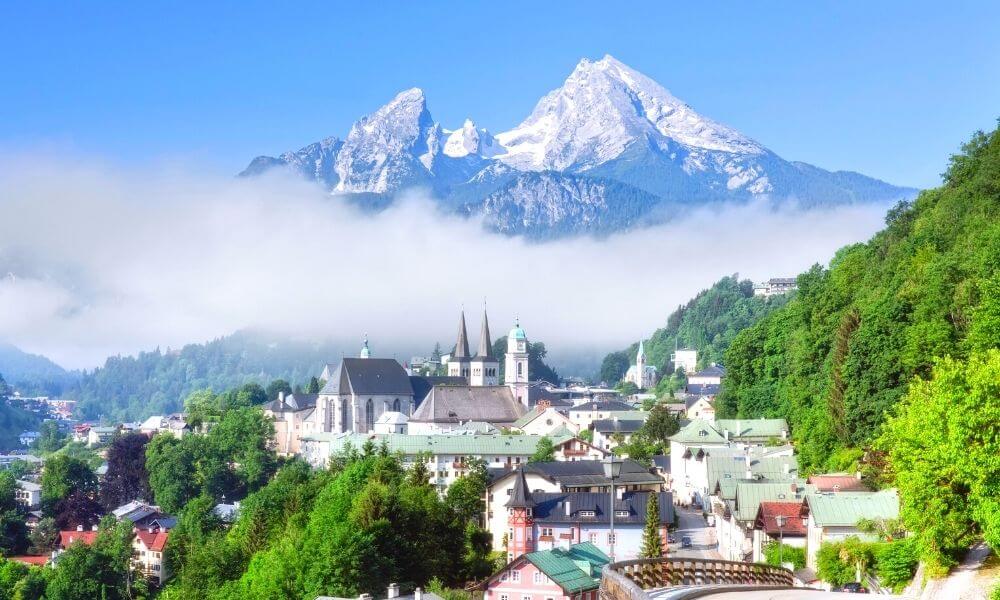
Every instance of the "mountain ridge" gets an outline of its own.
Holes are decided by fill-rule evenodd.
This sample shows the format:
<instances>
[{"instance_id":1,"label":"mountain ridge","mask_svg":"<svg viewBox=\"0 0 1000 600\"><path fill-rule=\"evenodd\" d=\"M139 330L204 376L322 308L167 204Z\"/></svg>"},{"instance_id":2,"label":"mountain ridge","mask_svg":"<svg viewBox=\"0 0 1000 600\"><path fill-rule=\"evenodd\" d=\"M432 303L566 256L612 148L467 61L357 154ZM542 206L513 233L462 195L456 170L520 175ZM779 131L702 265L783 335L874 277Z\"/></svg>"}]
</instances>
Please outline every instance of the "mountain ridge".
<instances>
[{"instance_id":1,"label":"mountain ridge","mask_svg":"<svg viewBox=\"0 0 1000 600\"><path fill-rule=\"evenodd\" d=\"M656 222L641 215L675 215L677 211L653 210L659 206L682 207L718 202L744 202L763 199L780 203L791 199L806 207L868 202L889 203L912 198L917 191L849 171L832 172L804 162L786 160L735 129L703 116L655 81L608 55L598 61L581 60L562 86L542 97L525 120L510 130L494 134L467 119L460 129L448 130L432 119L423 90L415 87L402 92L385 105L355 123L343 141L334 136L277 157L258 156L239 176L258 175L275 168L286 168L323 186L332 195L362 196L360 204L376 209L389 205L394 195L415 186L430 190L443 210L484 217L484 223L497 232L540 239L582 234L601 235ZM555 193L555 175L590 194ZM621 215L614 207L634 202L642 191L644 205ZM528 205L542 207L531 216L520 209ZM565 219L553 219L553 215L570 215ZM530 173L550 173L542 178Z\"/></svg>"}]
</instances>

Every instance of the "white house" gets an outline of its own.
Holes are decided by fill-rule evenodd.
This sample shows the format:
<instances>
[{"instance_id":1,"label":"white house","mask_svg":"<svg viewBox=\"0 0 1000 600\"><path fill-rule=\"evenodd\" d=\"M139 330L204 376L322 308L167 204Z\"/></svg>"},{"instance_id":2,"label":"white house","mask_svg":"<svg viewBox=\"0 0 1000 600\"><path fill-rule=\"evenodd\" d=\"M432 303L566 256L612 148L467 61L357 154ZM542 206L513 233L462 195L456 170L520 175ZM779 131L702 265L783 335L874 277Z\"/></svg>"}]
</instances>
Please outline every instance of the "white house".
<instances>
[{"instance_id":1,"label":"white house","mask_svg":"<svg viewBox=\"0 0 1000 600\"><path fill-rule=\"evenodd\" d=\"M408 416L402 413L390 411L381 415L376 421L374 428L374 433L387 434L405 434L407 431Z\"/></svg>"},{"instance_id":2,"label":"white house","mask_svg":"<svg viewBox=\"0 0 1000 600\"><path fill-rule=\"evenodd\" d=\"M830 541L840 541L852 535L871 541L872 536L859 530L857 524L861 519L874 520L899 519L899 498L896 489L887 489L876 492L819 492L806 496L802 509L802 515L806 519L807 535L807 567L815 569L817 552L822 543Z\"/></svg>"},{"instance_id":3,"label":"white house","mask_svg":"<svg viewBox=\"0 0 1000 600\"><path fill-rule=\"evenodd\" d=\"M22 480L16 480L17 489L15 491L15 499L18 504L29 510L33 510L40 506L41 498L41 487L38 483Z\"/></svg>"},{"instance_id":4,"label":"white house","mask_svg":"<svg viewBox=\"0 0 1000 600\"><path fill-rule=\"evenodd\" d=\"M595 420L606 419L610 419L618 413L619 418L623 418L622 413L636 413L635 409L629 404L615 400L608 401L588 401L571 407L568 412L569 420L581 431L585 429L589 429Z\"/></svg>"},{"instance_id":5,"label":"white house","mask_svg":"<svg viewBox=\"0 0 1000 600\"><path fill-rule=\"evenodd\" d=\"M671 360L675 370L681 368L687 374L692 374L696 372L697 368L697 350L689 348L675 350L671 355Z\"/></svg>"},{"instance_id":6,"label":"white house","mask_svg":"<svg viewBox=\"0 0 1000 600\"><path fill-rule=\"evenodd\" d=\"M628 444L635 433L639 431L645 422L645 419L620 419L614 416L613 418L594 421L593 426L593 436L594 444L603 450L612 451L621 443Z\"/></svg>"},{"instance_id":7,"label":"white house","mask_svg":"<svg viewBox=\"0 0 1000 600\"><path fill-rule=\"evenodd\" d=\"M526 434L539 435L545 435L560 427L564 427L575 434L580 432L580 427L567 416L553 407L549 401L541 400L537 406L526 413L514 423L513 429Z\"/></svg>"},{"instance_id":8,"label":"white house","mask_svg":"<svg viewBox=\"0 0 1000 600\"><path fill-rule=\"evenodd\" d=\"M153 583L161 585L168 579L169 574L166 562L164 558L164 550L169 536L169 532L154 528L137 528L133 542L133 564L137 570Z\"/></svg>"},{"instance_id":9,"label":"white house","mask_svg":"<svg viewBox=\"0 0 1000 600\"><path fill-rule=\"evenodd\" d=\"M691 385L721 385L723 379L725 375L725 369L719 365L713 364L708 367L688 376L687 383Z\"/></svg>"}]
</instances>

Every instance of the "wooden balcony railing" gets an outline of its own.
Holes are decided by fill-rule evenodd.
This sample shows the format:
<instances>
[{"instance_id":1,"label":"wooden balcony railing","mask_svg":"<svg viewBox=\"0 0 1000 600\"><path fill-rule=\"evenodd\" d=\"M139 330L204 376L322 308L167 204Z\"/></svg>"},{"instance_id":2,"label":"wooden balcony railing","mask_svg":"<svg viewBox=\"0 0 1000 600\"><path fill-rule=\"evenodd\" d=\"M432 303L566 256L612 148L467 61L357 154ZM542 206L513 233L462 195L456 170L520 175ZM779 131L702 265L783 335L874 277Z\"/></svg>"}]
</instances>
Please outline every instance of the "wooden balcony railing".
<instances>
[{"instance_id":1,"label":"wooden balcony railing","mask_svg":"<svg viewBox=\"0 0 1000 600\"><path fill-rule=\"evenodd\" d=\"M659 588L720 584L771 587L794 587L794 578L790 571L781 567L763 564L709 559L664 558L642 559L617 562L604 567L600 585L601 600L648 600L645 590Z\"/></svg>"}]
</instances>

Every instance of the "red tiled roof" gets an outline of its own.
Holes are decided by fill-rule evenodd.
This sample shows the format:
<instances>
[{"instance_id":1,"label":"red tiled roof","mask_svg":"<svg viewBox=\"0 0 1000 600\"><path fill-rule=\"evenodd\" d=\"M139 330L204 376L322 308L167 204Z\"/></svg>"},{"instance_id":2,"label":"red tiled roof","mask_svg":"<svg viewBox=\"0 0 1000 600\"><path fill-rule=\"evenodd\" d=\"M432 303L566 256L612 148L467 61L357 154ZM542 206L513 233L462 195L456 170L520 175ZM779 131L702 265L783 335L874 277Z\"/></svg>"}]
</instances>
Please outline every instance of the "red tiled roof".
<instances>
[{"instance_id":1,"label":"red tiled roof","mask_svg":"<svg viewBox=\"0 0 1000 600\"><path fill-rule=\"evenodd\" d=\"M815 486L818 491L871 491L861 480L854 476L836 474L838 475L814 475L808 478L807 483Z\"/></svg>"},{"instance_id":2,"label":"red tiled roof","mask_svg":"<svg viewBox=\"0 0 1000 600\"><path fill-rule=\"evenodd\" d=\"M806 535L807 531L800 514L802 502L761 502L755 522L755 528L761 529L769 535L800 536ZM779 529L776 518L779 515L785 517L783 525Z\"/></svg>"},{"instance_id":3,"label":"red tiled roof","mask_svg":"<svg viewBox=\"0 0 1000 600\"><path fill-rule=\"evenodd\" d=\"M11 556L7 559L29 565L43 566L47 564L50 558L48 555L23 555L19 556Z\"/></svg>"},{"instance_id":4,"label":"red tiled roof","mask_svg":"<svg viewBox=\"0 0 1000 600\"><path fill-rule=\"evenodd\" d=\"M67 548L75 542L81 542L87 545L92 545L96 538L97 532L92 530L84 531L68 530L70 531L60 531L60 547Z\"/></svg>"},{"instance_id":5,"label":"red tiled roof","mask_svg":"<svg viewBox=\"0 0 1000 600\"><path fill-rule=\"evenodd\" d=\"M147 549L151 551L162 552L165 546L169 533L162 531L158 531L154 533L147 530L136 530L136 536Z\"/></svg>"}]
</instances>

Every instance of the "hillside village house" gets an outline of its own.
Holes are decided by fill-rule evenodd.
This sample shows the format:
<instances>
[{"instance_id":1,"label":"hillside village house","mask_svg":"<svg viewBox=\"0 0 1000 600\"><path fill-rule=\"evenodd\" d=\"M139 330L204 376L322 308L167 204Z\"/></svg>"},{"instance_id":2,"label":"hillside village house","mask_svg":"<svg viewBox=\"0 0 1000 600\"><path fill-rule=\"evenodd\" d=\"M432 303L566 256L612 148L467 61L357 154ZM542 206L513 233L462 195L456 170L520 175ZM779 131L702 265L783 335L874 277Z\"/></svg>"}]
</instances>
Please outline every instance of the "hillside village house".
<instances>
[{"instance_id":1,"label":"hillside village house","mask_svg":"<svg viewBox=\"0 0 1000 600\"><path fill-rule=\"evenodd\" d=\"M34 510L40 506L41 498L41 485L32 481L18 480L16 482L15 499L18 504L28 510Z\"/></svg>"},{"instance_id":2,"label":"hillside village house","mask_svg":"<svg viewBox=\"0 0 1000 600\"><path fill-rule=\"evenodd\" d=\"M627 419L629 414L634 418L643 418L649 414L642 411L636 411L632 405L616 400L609 401L590 401L571 407L568 412L569 419L580 431L591 428L594 421L604 419L610 419L615 416Z\"/></svg>"},{"instance_id":3,"label":"hillside village house","mask_svg":"<svg viewBox=\"0 0 1000 600\"><path fill-rule=\"evenodd\" d=\"M575 434L579 433L580 427L568 418L567 414L556 409L549 400L543 400L521 417L514 424L512 428L526 434L545 435L562 426Z\"/></svg>"},{"instance_id":4,"label":"hillside village house","mask_svg":"<svg viewBox=\"0 0 1000 600\"><path fill-rule=\"evenodd\" d=\"M303 439L302 456L312 465L322 468L328 464L329 458L351 448L359 452L368 440L378 446L384 442L391 453L402 453L404 466L412 466L417 459L424 460L431 481L442 493L458 478L467 473L472 459L483 460L489 469L512 470L525 463L534 454L541 439L546 436L552 441L558 461L598 460L604 457L603 452L564 430L554 435L547 436L527 435L465 434L404 435L396 434L314 434Z\"/></svg>"},{"instance_id":5,"label":"hillside village house","mask_svg":"<svg viewBox=\"0 0 1000 600\"><path fill-rule=\"evenodd\" d=\"M849 536L856 536L866 540L874 540L873 536L859 530L857 524L861 519L874 520L899 519L899 498L896 489L888 489L875 492L819 492L807 495L802 503L801 516L805 519L807 531L807 568L816 569L816 555L822 543L830 541L840 541Z\"/></svg>"},{"instance_id":6,"label":"hillside village house","mask_svg":"<svg viewBox=\"0 0 1000 600\"><path fill-rule=\"evenodd\" d=\"M133 540L133 566L148 580L160 586L169 578L169 573L167 563L164 559L164 550L169 537L169 532L153 527L147 529L137 528Z\"/></svg>"},{"instance_id":7,"label":"hillside village house","mask_svg":"<svg viewBox=\"0 0 1000 600\"><path fill-rule=\"evenodd\" d=\"M374 428L374 433L385 434L403 434L407 433L408 416L402 413L390 411L391 412L384 413L376 420Z\"/></svg>"},{"instance_id":8,"label":"hillside village house","mask_svg":"<svg viewBox=\"0 0 1000 600\"><path fill-rule=\"evenodd\" d=\"M614 503L609 493L595 492L552 492L530 491L523 467L515 473L511 494L504 504L507 527L501 535L498 548L506 553L509 561L530 552L568 546L588 541L617 561L638 558L650 494L659 494L659 525L664 547L667 541L667 531L674 518L672 501L668 492L635 492L616 489ZM615 520L614 534L609 528L612 512ZM494 531L494 548L498 542Z\"/></svg>"},{"instance_id":9,"label":"hillside village house","mask_svg":"<svg viewBox=\"0 0 1000 600\"><path fill-rule=\"evenodd\" d=\"M531 552L520 556L487 579L480 587L484 592L483 600L598 600L598 590L602 568L611 561L609 557L589 541L569 546Z\"/></svg>"},{"instance_id":10,"label":"hillside village house","mask_svg":"<svg viewBox=\"0 0 1000 600\"><path fill-rule=\"evenodd\" d=\"M687 419L692 420L702 420L710 422L714 422L715 418L715 409L712 396L689 394L685 397L684 410L684 414Z\"/></svg>"},{"instance_id":11,"label":"hillside village house","mask_svg":"<svg viewBox=\"0 0 1000 600\"><path fill-rule=\"evenodd\" d=\"M807 530L805 520L800 516L802 505L802 501L761 501L753 526L752 555L753 562L765 562L764 547L771 542L781 543L787 546L801 548L805 548Z\"/></svg>"},{"instance_id":12,"label":"hillside village house","mask_svg":"<svg viewBox=\"0 0 1000 600\"><path fill-rule=\"evenodd\" d=\"M593 422L593 436L594 444L603 450L610 451L617 447L622 443L628 444L635 433L639 431L645 423L645 419L620 419L615 417L611 419L602 419Z\"/></svg>"},{"instance_id":13,"label":"hillside village house","mask_svg":"<svg viewBox=\"0 0 1000 600\"><path fill-rule=\"evenodd\" d=\"M693 420L670 437L671 491L679 502L709 508L708 498L715 484L710 485L707 456L749 456L753 459L792 457L793 451L792 446L764 447L765 443L771 440L788 440L788 426L784 419L755 419L751 420L719 420L712 422L701 420Z\"/></svg>"},{"instance_id":14,"label":"hillside village house","mask_svg":"<svg viewBox=\"0 0 1000 600\"><path fill-rule=\"evenodd\" d=\"M119 433L119 429L116 427L105 427L91 426L87 435L87 447L94 447L108 444Z\"/></svg>"},{"instance_id":15,"label":"hillside village house","mask_svg":"<svg viewBox=\"0 0 1000 600\"><path fill-rule=\"evenodd\" d=\"M708 367L688 376L687 381L687 385L721 385L723 379L725 375L725 369L719 365L713 364Z\"/></svg>"},{"instance_id":16,"label":"hillside village house","mask_svg":"<svg viewBox=\"0 0 1000 600\"><path fill-rule=\"evenodd\" d=\"M697 350L689 348L676 349L671 355L670 360L673 365L673 370L682 369L685 374L694 374L697 370Z\"/></svg>"},{"instance_id":17,"label":"hillside village house","mask_svg":"<svg viewBox=\"0 0 1000 600\"><path fill-rule=\"evenodd\" d=\"M713 506L715 533L719 552L725 560L750 561L755 553L755 526L761 504L765 502L801 502L809 491L802 481L766 482L749 480L736 483L734 497Z\"/></svg>"},{"instance_id":18,"label":"hillside village house","mask_svg":"<svg viewBox=\"0 0 1000 600\"><path fill-rule=\"evenodd\" d=\"M169 432L175 437L179 439L191 431L190 430L182 413L175 413L168 415L155 415L148 418L139 425L139 432L151 437L161 432Z\"/></svg>"},{"instance_id":19,"label":"hillside village house","mask_svg":"<svg viewBox=\"0 0 1000 600\"><path fill-rule=\"evenodd\" d=\"M491 471L491 479L487 489L486 515L485 522L493 537L494 550L511 552L510 548L505 549L503 542L506 533L509 539L509 515L507 503L514 494L519 480L523 479L524 490L533 495L546 494L547 503L542 508L548 518L554 503L567 494L595 494L610 501L610 480L605 476L603 464L598 459L574 462L554 462L526 464L516 471ZM615 490L620 500L625 493L638 492L660 492L663 488L663 479L635 461L624 460L620 476L615 481ZM602 528L609 527L607 512L597 515L597 510L583 509L578 515L573 508L573 499L569 498L571 513L585 519L587 536L580 538L578 527L574 541L589 541L589 533L599 534ZM607 547L607 540L594 539L594 543L603 549ZM589 503L600 502L587 499ZM568 536L570 531L561 531ZM548 547L543 545L535 549Z\"/></svg>"}]
</instances>

